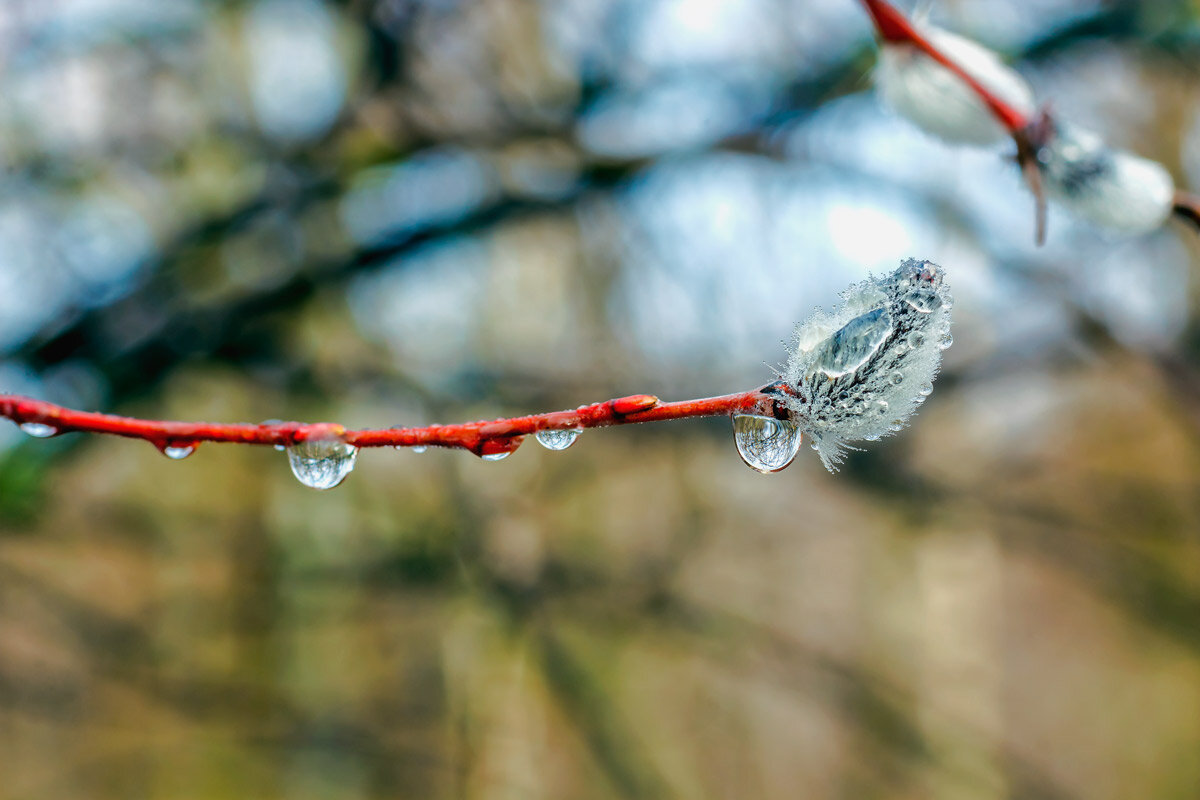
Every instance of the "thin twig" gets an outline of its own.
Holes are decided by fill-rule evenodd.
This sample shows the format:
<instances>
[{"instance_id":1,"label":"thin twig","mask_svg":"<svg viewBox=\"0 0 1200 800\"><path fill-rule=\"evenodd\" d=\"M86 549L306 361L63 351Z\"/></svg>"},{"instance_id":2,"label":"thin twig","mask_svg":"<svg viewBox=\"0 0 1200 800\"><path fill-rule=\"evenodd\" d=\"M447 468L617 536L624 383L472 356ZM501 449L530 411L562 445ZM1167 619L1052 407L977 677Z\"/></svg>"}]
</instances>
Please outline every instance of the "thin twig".
<instances>
[{"instance_id":1,"label":"thin twig","mask_svg":"<svg viewBox=\"0 0 1200 800\"><path fill-rule=\"evenodd\" d=\"M517 448L523 436L545 430L573 430L645 422L749 413L788 418L787 409L775 400L789 388L782 384L773 384L757 390L701 399L667 402L643 393L566 410L502 419L420 427L350 430L337 423L274 422L259 424L232 424L151 420L75 410L23 396L0 394L0 415L24 426L46 426L36 432L47 435L75 432L106 434L148 441L160 449L196 446L203 441L260 445L287 446L306 441L337 440L358 447L419 447L434 446L465 449L482 456L508 452Z\"/></svg>"}]
</instances>

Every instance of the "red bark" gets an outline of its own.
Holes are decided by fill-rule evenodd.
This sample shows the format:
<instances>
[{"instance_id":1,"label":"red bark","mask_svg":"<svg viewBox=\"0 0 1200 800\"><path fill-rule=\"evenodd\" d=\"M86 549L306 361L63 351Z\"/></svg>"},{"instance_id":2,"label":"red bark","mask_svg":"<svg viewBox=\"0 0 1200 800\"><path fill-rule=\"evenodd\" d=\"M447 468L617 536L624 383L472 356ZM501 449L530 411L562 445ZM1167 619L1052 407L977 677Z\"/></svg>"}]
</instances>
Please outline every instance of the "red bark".
<instances>
[{"instance_id":1,"label":"red bark","mask_svg":"<svg viewBox=\"0 0 1200 800\"><path fill-rule=\"evenodd\" d=\"M404 446L436 446L467 449L481 456L511 451L520 444L521 437L542 430L587 428L739 413L787 416L787 411L775 399L786 387L776 383L763 389L709 398L664 403L652 395L635 395L561 411L503 419L421 427L374 430L348 430L340 424L287 422L264 424L231 424L149 420L76 410L18 395L0 395L0 415L20 424L33 423L49 426L58 434L69 432L103 433L148 441L160 448L192 446L202 442L230 442L246 444L286 446L306 440L336 439L358 447Z\"/></svg>"}]
</instances>

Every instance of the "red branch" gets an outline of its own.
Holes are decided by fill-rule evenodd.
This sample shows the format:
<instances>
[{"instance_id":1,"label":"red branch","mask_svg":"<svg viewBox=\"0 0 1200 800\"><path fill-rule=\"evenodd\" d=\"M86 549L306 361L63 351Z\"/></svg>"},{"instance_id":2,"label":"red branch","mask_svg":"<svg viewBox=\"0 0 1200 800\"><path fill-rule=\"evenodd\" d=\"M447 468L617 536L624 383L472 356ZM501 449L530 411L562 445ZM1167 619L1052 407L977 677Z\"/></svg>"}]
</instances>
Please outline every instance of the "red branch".
<instances>
[{"instance_id":1,"label":"red branch","mask_svg":"<svg viewBox=\"0 0 1200 800\"><path fill-rule=\"evenodd\" d=\"M789 411L776 399L789 388L779 383L751 391L709 398L664 403L652 395L634 395L567 410L504 419L422 427L348 431L342 424L285 422L256 424L229 424L147 420L71 409L19 395L0 395L0 415L22 425L32 424L48 426L54 433L81 432L108 434L148 441L160 449L197 446L200 442L229 442L246 444L286 446L305 441L336 439L358 447L414 447L435 446L466 449L480 456L515 451L524 436L542 430L568 430L687 418L748 413L787 418Z\"/></svg>"},{"instance_id":2,"label":"red branch","mask_svg":"<svg viewBox=\"0 0 1200 800\"><path fill-rule=\"evenodd\" d=\"M1014 135L1026 127L1030 121L1028 117L999 98L968 73L957 63L942 53L896 8L884 0L861 0L872 19L881 39L886 42L897 44L907 43L915 47L958 77L974 91L1003 126Z\"/></svg>"}]
</instances>

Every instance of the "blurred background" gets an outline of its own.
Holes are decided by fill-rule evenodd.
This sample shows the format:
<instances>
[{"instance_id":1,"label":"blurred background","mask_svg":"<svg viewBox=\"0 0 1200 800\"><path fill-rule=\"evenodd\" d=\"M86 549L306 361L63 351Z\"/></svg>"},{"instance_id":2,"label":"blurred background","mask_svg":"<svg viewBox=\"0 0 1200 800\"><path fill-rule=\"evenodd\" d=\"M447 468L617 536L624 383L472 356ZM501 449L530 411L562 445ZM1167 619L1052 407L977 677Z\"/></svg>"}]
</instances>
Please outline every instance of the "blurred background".
<instances>
[{"instance_id":1,"label":"blurred background","mask_svg":"<svg viewBox=\"0 0 1200 800\"><path fill-rule=\"evenodd\" d=\"M851 281L915 255L945 264L958 301L945 371L909 430L856 454L833 476L807 448L788 471L765 478L744 467L721 418L588 432L566 453L527 445L500 464L459 452L365 450L347 484L326 494L301 487L273 449L209 445L176 464L144 442L72 435L35 441L0 421L0 798L1196 798L1200 789L1200 237L1177 222L1146 238L1117 238L1053 212L1047 246L1034 248L1032 205L1003 149L948 149L884 109L869 88L875 49L864 13L853 0L2 0L0 25L0 390L129 415L226 421L335 420L352 427L448 422L562 408L642 391L673 399L756 388L771 379L793 325ZM1167 165L1181 185L1200 190L1200 3L1194 1L944 0L928 4L934 20L1002 51L1060 113Z\"/></svg>"}]
</instances>

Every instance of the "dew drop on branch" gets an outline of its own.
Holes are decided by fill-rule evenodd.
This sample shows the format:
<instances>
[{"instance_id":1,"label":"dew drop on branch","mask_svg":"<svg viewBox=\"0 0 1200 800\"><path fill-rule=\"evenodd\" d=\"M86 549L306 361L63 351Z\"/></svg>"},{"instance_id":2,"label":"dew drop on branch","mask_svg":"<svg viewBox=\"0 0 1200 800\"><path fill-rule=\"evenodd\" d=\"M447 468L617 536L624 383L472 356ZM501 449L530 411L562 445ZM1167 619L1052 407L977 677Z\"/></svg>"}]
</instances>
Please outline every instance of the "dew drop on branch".
<instances>
[{"instance_id":1,"label":"dew drop on branch","mask_svg":"<svg viewBox=\"0 0 1200 800\"><path fill-rule=\"evenodd\" d=\"M409 448L411 452L417 454L421 454L426 452L429 446L423 445L416 445Z\"/></svg>"},{"instance_id":2,"label":"dew drop on branch","mask_svg":"<svg viewBox=\"0 0 1200 800\"><path fill-rule=\"evenodd\" d=\"M732 420L737 449L744 462L753 469L764 474L780 471L788 466L794 459L800 447L801 435L799 428L790 421L757 415L735 414Z\"/></svg>"},{"instance_id":3,"label":"dew drop on branch","mask_svg":"<svg viewBox=\"0 0 1200 800\"><path fill-rule=\"evenodd\" d=\"M535 437L538 443L547 449L554 451L564 450L571 446L579 437L582 429L572 429L560 430L544 429L536 432Z\"/></svg>"},{"instance_id":4,"label":"dew drop on branch","mask_svg":"<svg viewBox=\"0 0 1200 800\"><path fill-rule=\"evenodd\" d=\"M291 469L298 480L303 484L311 488L324 490L333 488L340 484L353 469L359 448L337 440L309 440L292 445L286 448Z\"/></svg>"},{"instance_id":5,"label":"dew drop on branch","mask_svg":"<svg viewBox=\"0 0 1200 800\"><path fill-rule=\"evenodd\" d=\"M505 459L510 455L512 451L502 451L504 452L489 453L481 455L482 460L492 462L497 462Z\"/></svg>"},{"instance_id":6,"label":"dew drop on branch","mask_svg":"<svg viewBox=\"0 0 1200 800\"><path fill-rule=\"evenodd\" d=\"M196 447L192 444L173 444L160 448L162 453L168 458L174 460L181 460L186 458L195 452Z\"/></svg>"},{"instance_id":7,"label":"dew drop on branch","mask_svg":"<svg viewBox=\"0 0 1200 800\"><path fill-rule=\"evenodd\" d=\"M53 426L37 422L22 422L19 426L22 431L28 435L37 438L46 438L51 437L57 434L58 430Z\"/></svg>"}]
</instances>

